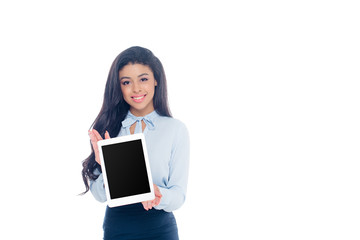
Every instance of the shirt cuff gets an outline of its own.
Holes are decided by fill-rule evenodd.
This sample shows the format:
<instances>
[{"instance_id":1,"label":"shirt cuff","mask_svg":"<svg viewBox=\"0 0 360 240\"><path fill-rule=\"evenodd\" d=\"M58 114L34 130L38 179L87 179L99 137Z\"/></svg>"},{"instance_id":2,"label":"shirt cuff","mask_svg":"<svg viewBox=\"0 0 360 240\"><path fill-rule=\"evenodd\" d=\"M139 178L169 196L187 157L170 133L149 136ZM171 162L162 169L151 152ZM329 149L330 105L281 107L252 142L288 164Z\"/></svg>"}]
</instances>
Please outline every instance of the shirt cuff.
<instances>
[{"instance_id":1,"label":"shirt cuff","mask_svg":"<svg viewBox=\"0 0 360 240\"><path fill-rule=\"evenodd\" d=\"M100 202L106 202L107 199L106 196L104 185L103 174L100 174L96 180L91 180L90 183L90 190L96 200Z\"/></svg>"},{"instance_id":2,"label":"shirt cuff","mask_svg":"<svg viewBox=\"0 0 360 240\"><path fill-rule=\"evenodd\" d=\"M158 210L163 210L167 212L171 212L181 207L185 200L185 196L179 187L175 187L175 186L169 189L167 188L158 186L159 189L162 195L162 197L159 205L155 206L154 208Z\"/></svg>"}]
</instances>

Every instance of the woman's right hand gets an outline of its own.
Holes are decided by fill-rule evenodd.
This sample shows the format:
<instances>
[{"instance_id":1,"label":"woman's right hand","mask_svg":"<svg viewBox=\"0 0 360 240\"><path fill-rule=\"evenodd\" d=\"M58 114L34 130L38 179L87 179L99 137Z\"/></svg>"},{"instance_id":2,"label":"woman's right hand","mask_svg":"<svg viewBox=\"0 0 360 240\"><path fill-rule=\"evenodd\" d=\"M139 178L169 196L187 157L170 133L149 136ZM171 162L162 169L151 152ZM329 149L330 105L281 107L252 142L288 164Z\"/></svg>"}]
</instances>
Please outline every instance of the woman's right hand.
<instances>
[{"instance_id":1,"label":"woman's right hand","mask_svg":"<svg viewBox=\"0 0 360 240\"><path fill-rule=\"evenodd\" d=\"M154 189L155 199L148 201L143 201L142 203L145 210L147 211L160 204L160 203L162 196L162 195L157 185L156 184L152 184L154 185Z\"/></svg>"},{"instance_id":2,"label":"woman's right hand","mask_svg":"<svg viewBox=\"0 0 360 240\"><path fill-rule=\"evenodd\" d=\"M97 130L93 129L91 130L89 130L88 133L93 147L95 155L95 160L100 166L101 164L99 154L99 152L97 142L104 139L100 135ZM107 130L105 133L105 139L110 139L110 136Z\"/></svg>"}]
</instances>

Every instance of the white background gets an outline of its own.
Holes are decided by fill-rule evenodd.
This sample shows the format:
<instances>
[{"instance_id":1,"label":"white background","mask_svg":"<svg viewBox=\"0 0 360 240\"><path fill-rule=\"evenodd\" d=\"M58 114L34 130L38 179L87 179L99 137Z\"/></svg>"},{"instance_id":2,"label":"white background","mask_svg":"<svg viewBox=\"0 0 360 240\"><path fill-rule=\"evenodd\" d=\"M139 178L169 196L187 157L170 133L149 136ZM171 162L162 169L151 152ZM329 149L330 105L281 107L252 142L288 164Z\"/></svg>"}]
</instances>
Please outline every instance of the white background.
<instances>
[{"instance_id":1,"label":"white background","mask_svg":"<svg viewBox=\"0 0 360 240\"><path fill-rule=\"evenodd\" d=\"M131 46L138 45L149 48L158 56L164 65L168 80L170 106L174 116L186 123L191 135L191 166L187 199L183 207L175 212L181 239L360 239L359 147L360 141L359 87L360 45L360 10L355 1L313 1L37 1L5 1L0 3L0 38L1 170L0 239L101 239L105 205L95 201L91 194L77 196L84 188L80 172L82 168L81 163L90 153L87 131L100 110L107 74L113 60L121 51Z\"/></svg>"}]
</instances>

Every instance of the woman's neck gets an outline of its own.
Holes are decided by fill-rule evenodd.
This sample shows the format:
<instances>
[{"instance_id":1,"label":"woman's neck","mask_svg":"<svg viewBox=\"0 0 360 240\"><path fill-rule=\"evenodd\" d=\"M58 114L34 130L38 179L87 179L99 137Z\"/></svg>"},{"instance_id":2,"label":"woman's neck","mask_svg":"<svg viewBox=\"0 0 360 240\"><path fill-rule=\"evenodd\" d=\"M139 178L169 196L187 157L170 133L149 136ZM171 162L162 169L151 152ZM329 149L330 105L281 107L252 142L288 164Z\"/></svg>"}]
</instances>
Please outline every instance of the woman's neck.
<instances>
[{"instance_id":1,"label":"woman's neck","mask_svg":"<svg viewBox=\"0 0 360 240\"><path fill-rule=\"evenodd\" d=\"M132 108L130 108L130 110L131 114L132 114L137 117L143 117L149 114L154 111L154 108L147 109L141 110L140 111L136 109Z\"/></svg>"}]
</instances>

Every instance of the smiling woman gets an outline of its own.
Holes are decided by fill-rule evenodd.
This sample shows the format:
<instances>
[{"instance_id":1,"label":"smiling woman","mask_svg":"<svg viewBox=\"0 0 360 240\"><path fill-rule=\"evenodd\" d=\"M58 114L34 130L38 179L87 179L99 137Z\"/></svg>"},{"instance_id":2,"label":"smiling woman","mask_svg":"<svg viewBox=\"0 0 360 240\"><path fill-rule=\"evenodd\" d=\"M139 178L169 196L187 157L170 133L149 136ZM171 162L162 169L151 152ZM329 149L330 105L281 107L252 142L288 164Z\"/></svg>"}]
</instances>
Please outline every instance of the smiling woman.
<instances>
[{"instance_id":1,"label":"smiling woman","mask_svg":"<svg viewBox=\"0 0 360 240\"><path fill-rule=\"evenodd\" d=\"M119 77L121 85L121 90L125 101L129 104L131 112L136 116L144 116L154 111L154 106L152 101L155 91L155 86L157 86L157 82L154 77L152 70L148 66L141 64L134 64L130 63L122 68L119 73Z\"/></svg>"},{"instance_id":2,"label":"smiling woman","mask_svg":"<svg viewBox=\"0 0 360 240\"><path fill-rule=\"evenodd\" d=\"M189 142L187 129L183 123L178 120L172 118L168 107L166 77L161 63L150 50L140 47L131 47L118 55L111 67L105 89L103 106L89 133L92 150L90 155L83 163L83 169L82 173L86 191L90 190L95 198L102 203L106 201L103 176L101 172L97 142L105 138L128 135L142 132L146 140L155 192L155 199L134 204L106 209L103 227L104 231L104 239L158 239L174 240L178 239L178 232L176 220L172 212L181 207L184 202L187 188L189 158ZM120 160L125 156L121 155L116 158Z\"/></svg>"}]
</instances>

